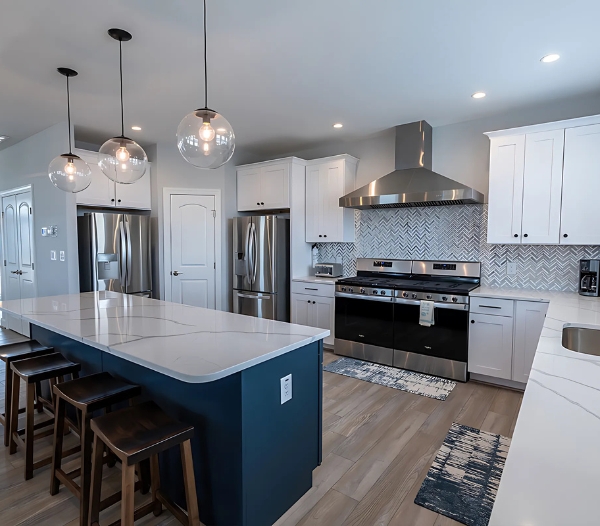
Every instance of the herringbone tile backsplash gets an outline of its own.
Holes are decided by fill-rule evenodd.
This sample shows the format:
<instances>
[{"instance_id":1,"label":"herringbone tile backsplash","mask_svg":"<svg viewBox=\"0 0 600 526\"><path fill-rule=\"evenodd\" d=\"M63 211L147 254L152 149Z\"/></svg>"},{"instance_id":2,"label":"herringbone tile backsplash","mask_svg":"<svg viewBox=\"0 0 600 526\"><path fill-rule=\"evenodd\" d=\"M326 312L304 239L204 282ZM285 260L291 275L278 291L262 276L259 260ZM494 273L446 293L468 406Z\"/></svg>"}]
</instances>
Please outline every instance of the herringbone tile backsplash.
<instances>
[{"instance_id":1,"label":"herringbone tile backsplash","mask_svg":"<svg viewBox=\"0 0 600 526\"><path fill-rule=\"evenodd\" d=\"M487 204L454 206L366 210L355 211L356 243L319 243L319 262L342 261L345 276L356 275L356 259L360 257L406 259L426 259L482 261L482 284L486 286L566 291L576 291L578 287L578 263L581 258L600 258L600 246L520 245L487 245ZM506 262L516 262L518 274L509 276L506 272Z\"/></svg>"}]
</instances>

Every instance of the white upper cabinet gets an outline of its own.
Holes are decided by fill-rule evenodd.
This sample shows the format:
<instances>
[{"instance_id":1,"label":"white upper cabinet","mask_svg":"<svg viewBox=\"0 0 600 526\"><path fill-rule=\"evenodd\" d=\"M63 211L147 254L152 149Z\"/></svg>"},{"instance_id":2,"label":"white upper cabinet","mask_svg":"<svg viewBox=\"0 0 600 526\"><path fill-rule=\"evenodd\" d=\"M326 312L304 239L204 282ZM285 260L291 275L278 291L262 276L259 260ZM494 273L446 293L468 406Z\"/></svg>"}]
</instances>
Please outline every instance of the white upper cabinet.
<instances>
[{"instance_id":1,"label":"white upper cabinet","mask_svg":"<svg viewBox=\"0 0 600 526\"><path fill-rule=\"evenodd\" d=\"M237 195L238 211L270 210L290 208L290 194L289 189L291 165L291 160L276 160L237 168Z\"/></svg>"},{"instance_id":2,"label":"white upper cabinet","mask_svg":"<svg viewBox=\"0 0 600 526\"><path fill-rule=\"evenodd\" d=\"M525 148L525 136L520 134L515 136L491 138L490 163L490 175L488 203L488 243L513 244L521 242L522 207Z\"/></svg>"},{"instance_id":3,"label":"white upper cabinet","mask_svg":"<svg viewBox=\"0 0 600 526\"><path fill-rule=\"evenodd\" d=\"M355 189L358 159L348 155L336 156L307 162L306 173L306 242L351 242L355 241L354 210L340 207L339 202L340 198Z\"/></svg>"},{"instance_id":4,"label":"white upper cabinet","mask_svg":"<svg viewBox=\"0 0 600 526\"><path fill-rule=\"evenodd\" d=\"M115 183L105 176L98 165L98 153L82 150L76 150L75 153L88 163L92 174L92 180L90 186L85 190L76 194L76 201L78 205L139 209L151 210L151 165L149 162L146 172L142 178L134 183L126 185Z\"/></svg>"},{"instance_id":5,"label":"white upper cabinet","mask_svg":"<svg viewBox=\"0 0 600 526\"><path fill-rule=\"evenodd\" d=\"M565 135L562 207L560 239L562 244L583 245L600 245L600 228L598 228L598 196L600 196L600 124L567 129Z\"/></svg>"},{"instance_id":6,"label":"white upper cabinet","mask_svg":"<svg viewBox=\"0 0 600 526\"><path fill-rule=\"evenodd\" d=\"M600 245L600 229L596 228L596 217L597 197L600 193L600 115L488 133L490 139L490 170L488 234L488 243L505 244L549 244Z\"/></svg>"},{"instance_id":7,"label":"white upper cabinet","mask_svg":"<svg viewBox=\"0 0 600 526\"><path fill-rule=\"evenodd\" d=\"M563 175L562 170L564 135L564 130L553 130L553 131L534 133L525 135L525 157L522 212L522 244L559 244L562 184Z\"/></svg>"}]
</instances>

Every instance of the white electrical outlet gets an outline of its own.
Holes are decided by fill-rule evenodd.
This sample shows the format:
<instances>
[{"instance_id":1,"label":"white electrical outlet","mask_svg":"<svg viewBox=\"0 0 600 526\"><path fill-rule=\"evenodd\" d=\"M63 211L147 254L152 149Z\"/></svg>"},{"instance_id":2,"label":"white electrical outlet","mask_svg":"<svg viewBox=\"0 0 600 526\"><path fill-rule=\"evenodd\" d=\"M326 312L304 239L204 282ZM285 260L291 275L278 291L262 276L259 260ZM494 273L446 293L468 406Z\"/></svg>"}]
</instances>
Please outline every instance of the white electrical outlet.
<instances>
[{"instance_id":1,"label":"white electrical outlet","mask_svg":"<svg viewBox=\"0 0 600 526\"><path fill-rule=\"evenodd\" d=\"M64 262L65 260L65 251L60 251L59 254L60 261Z\"/></svg>"},{"instance_id":2,"label":"white electrical outlet","mask_svg":"<svg viewBox=\"0 0 600 526\"><path fill-rule=\"evenodd\" d=\"M51 260L55 261L57 259L56 252L55 250L51 250L50 252L50 256Z\"/></svg>"},{"instance_id":3,"label":"white electrical outlet","mask_svg":"<svg viewBox=\"0 0 600 526\"><path fill-rule=\"evenodd\" d=\"M290 374L280 379L281 389L281 405L288 401L292 399L292 375Z\"/></svg>"},{"instance_id":4,"label":"white electrical outlet","mask_svg":"<svg viewBox=\"0 0 600 526\"><path fill-rule=\"evenodd\" d=\"M517 273L517 263L513 262L507 262L506 268L507 270L507 275L516 275Z\"/></svg>"}]
</instances>

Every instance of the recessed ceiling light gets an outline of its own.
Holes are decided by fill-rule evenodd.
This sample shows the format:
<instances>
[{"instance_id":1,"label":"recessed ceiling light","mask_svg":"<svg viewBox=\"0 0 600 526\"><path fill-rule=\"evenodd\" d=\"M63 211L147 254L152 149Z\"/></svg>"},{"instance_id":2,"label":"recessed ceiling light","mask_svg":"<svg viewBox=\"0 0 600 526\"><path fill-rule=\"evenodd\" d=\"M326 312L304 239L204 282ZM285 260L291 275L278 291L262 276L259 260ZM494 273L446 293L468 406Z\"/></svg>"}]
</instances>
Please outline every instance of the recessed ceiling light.
<instances>
[{"instance_id":1,"label":"recessed ceiling light","mask_svg":"<svg viewBox=\"0 0 600 526\"><path fill-rule=\"evenodd\" d=\"M560 55L556 54L549 54L539 59L542 61L540 62L549 63L554 62L558 60L560 57Z\"/></svg>"},{"instance_id":2,"label":"recessed ceiling light","mask_svg":"<svg viewBox=\"0 0 600 526\"><path fill-rule=\"evenodd\" d=\"M0 142L4 141L10 138L9 137L9 136L4 135L0 135Z\"/></svg>"},{"instance_id":3,"label":"recessed ceiling light","mask_svg":"<svg viewBox=\"0 0 600 526\"><path fill-rule=\"evenodd\" d=\"M480 99L486 97L486 93L482 92L476 92L472 94L472 98L476 99Z\"/></svg>"},{"instance_id":4,"label":"recessed ceiling light","mask_svg":"<svg viewBox=\"0 0 600 526\"><path fill-rule=\"evenodd\" d=\"M335 128L342 128L343 126L343 124L341 123L336 123L332 126Z\"/></svg>"},{"instance_id":5,"label":"recessed ceiling light","mask_svg":"<svg viewBox=\"0 0 600 526\"><path fill-rule=\"evenodd\" d=\"M141 127L139 126L132 126L131 129L135 131L141 131Z\"/></svg>"}]
</instances>

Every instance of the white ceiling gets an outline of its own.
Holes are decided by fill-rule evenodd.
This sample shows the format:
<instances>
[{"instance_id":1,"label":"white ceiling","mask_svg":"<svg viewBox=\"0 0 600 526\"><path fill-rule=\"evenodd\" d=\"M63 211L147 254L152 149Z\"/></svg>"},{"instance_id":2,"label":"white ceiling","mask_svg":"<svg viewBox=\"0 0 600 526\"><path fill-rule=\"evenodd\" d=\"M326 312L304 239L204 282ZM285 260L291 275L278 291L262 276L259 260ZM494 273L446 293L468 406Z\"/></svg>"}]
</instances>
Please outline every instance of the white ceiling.
<instances>
[{"instance_id":1,"label":"white ceiling","mask_svg":"<svg viewBox=\"0 0 600 526\"><path fill-rule=\"evenodd\" d=\"M433 126L468 120L518 107L600 91L600 3L596 0L410 0L208 0L209 48L209 106L222 113L233 124L238 145L266 153L277 153L307 146L321 140L363 136L405 122L426 118ZM203 103L202 58L202 2L198 0L29 0L3 3L0 19L0 133L12 136L9 145L66 118L64 79L54 69L59 66L75 68L81 74L72 81L73 119L81 138L100 142L119 131L118 72L118 45L105 32L113 26L132 31L134 39L124 45L126 127L139 123L142 132L126 131L144 144L173 140L180 118ZM562 59L550 65L538 62L547 53L559 53ZM486 99L474 100L469 96L479 89L488 93ZM333 130L333 122L344 122L344 129Z\"/></svg>"}]
</instances>

